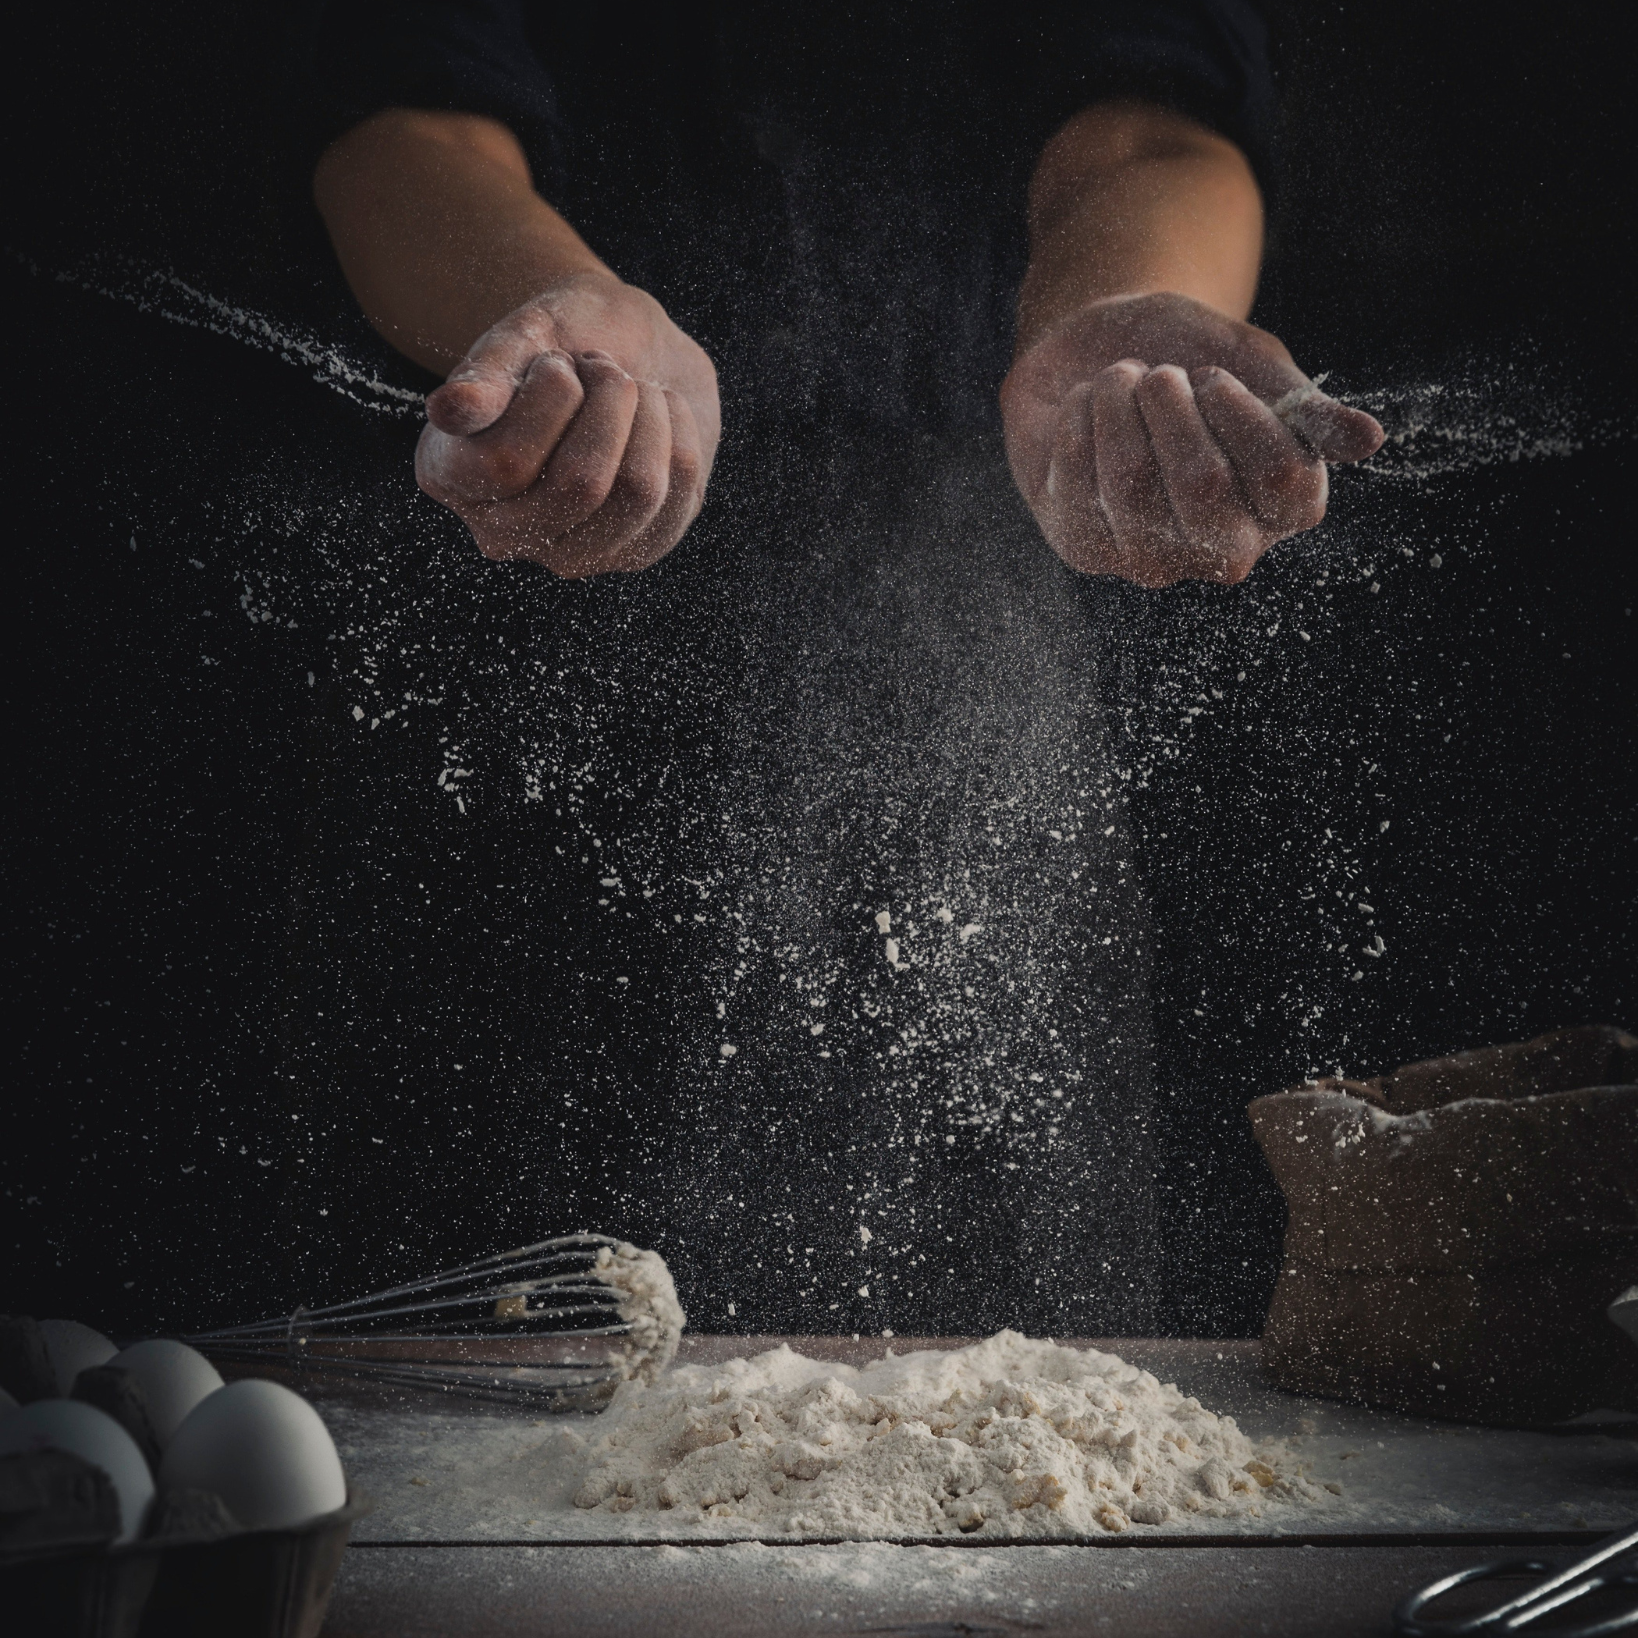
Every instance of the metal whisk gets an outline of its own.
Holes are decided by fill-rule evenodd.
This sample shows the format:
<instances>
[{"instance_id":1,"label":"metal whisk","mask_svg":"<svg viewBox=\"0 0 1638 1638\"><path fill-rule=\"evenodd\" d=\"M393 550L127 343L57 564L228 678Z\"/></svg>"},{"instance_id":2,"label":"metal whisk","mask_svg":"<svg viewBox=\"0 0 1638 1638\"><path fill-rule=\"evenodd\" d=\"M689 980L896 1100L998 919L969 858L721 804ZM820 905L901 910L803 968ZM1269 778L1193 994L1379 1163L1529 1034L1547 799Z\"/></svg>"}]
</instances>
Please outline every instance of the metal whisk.
<instances>
[{"instance_id":1,"label":"metal whisk","mask_svg":"<svg viewBox=\"0 0 1638 1638\"><path fill-rule=\"evenodd\" d=\"M682 1318L668 1274L658 1256L602 1235L585 1233L556 1238L491 1256L349 1302L187 1336L186 1341L214 1359L285 1367L299 1374L336 1373L404 1387L440 1390L561 1409L582 1408L607 1400L620 1380L664 1365L674 1352ZM621 1271L640 1266L660 1298L620 1280Z\"/></svg>"}]
</instances>

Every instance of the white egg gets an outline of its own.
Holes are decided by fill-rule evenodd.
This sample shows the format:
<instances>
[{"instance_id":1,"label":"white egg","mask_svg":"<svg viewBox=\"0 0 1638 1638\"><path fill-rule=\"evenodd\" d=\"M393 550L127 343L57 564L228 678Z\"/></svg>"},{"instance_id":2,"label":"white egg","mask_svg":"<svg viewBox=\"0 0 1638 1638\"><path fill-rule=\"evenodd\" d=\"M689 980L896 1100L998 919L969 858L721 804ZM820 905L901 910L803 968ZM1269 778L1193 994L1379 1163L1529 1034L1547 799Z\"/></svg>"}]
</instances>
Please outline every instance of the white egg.
<instances>
[{"instance_id":1,"label":"white egg","mask_svg":"<svg viewBox=\"0 0 1638 1638\"><path fill-rule=\"evenodd\" d=\"M108 1363L117 1351L116 1344L87 1325L72 1320L46 1319L38 1323L56 1380L58 1395L69 1396L79 1371Z\"/></svg>"},{"instance_id":2,"label":"white egg","mask_svg":"<svg viewBox=\"0 0 1638 1638\"><path fill-rule=\"evenodd\" d=\"M0 1455L53 1449L73 1453L103 1470L111 1480L120 1504L121 1528L118 1541L133 1541L141 1532L155 1494L154 1479L137 1444L112 1417L90 1405L68 1399L46 1399L0 1414Z\"/></svg>"},{"instance_id":3,"label":"white egg","mask_svg":"<svg viewBox=\"0 0 1638 1638\"><path fill-rule=\"evenodd\" d=\"M1638 1342L1638 1284L1627 1289L1606 1308L1607 1317L1631 1336L1634 1342Z\"/></svg>"},{"instance_id":4,"label":"white egg","mask_svg":"<svg viewBox=\"0 0 1638 1638\"><path fill-rule=\"evenodd\" d=\"M142 1389L152 1429L162 1451L168 1445L181 1423L203 1399L223 1387L223 1377L205 1357L187 1345L171 1339L151 1339L132 1345L115 1354L107 1363L130 1371Z\"/></svg>"},{"instance_id":5,"label":"white egg","mask_svg":"<svg viewBox=\"0 0 1638 1638\"><path fill-rule=\"evenodd\" d=\"M177 1429L161 1460L160 1481L164 1487L198 1488L216 1492L239 1521L250 1529L290 1528L342 1507L346 1498L345 1476L331 1437L319 1415L304 1398L275 1382L246 1378L232 1383L202 1400Z\"/></svg>"}]
</instances>

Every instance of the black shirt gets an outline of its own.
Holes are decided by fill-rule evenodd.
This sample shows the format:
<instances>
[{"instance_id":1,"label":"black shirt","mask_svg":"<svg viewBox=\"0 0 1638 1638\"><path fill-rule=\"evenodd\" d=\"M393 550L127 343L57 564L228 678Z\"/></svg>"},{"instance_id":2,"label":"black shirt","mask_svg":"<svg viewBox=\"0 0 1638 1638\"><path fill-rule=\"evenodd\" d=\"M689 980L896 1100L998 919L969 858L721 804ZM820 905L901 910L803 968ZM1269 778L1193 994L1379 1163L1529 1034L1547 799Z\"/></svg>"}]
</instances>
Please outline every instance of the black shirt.
<instances>
[{"instance_id":1,"label":"black shirt","mask_svg":"<svg viewBox=\"0 0 1638 1638\"><path fill-rule=\"evenodd\" d=\"M1086 5L833 4L786 8L731 3L607 8L509 0L337 0L316 10L288 56L282 101L292 114L288 151L304 183L325 144L381 107L410 106L483 113L505 123L525 145L540 189L623 277L652 291L717 360L728 403L780 421L822 414L985 420L1009 350L1012 298L1024 264L1024 186L1043 141L1076 110L1102 99L1132 95L1182 110L1235 140L1265 181L1271 165L1274 101L1264 19L1250 0L1114 0Z\"/></svg>"},{"instance_id":2,"label":"black shirt","mask_svg":"<svg viewBox=\"0 0 1638 1638\"><path fill-rule=\"evenodd\" d=\"M517 576L484 583L525 624L499 673L471 677L497 739L462 746L499 769L526 739L553 768L595 759L598 790L645 793L597 829L606 853L645 858L659 897L554 905L544 888L518 929L532 984L511 1006L488 1004L496 1058L529 1066L541 1089L523 1152L549 1155L552 1220L607 1223L664 1251L700 1324L964 1331L1009 1323L1065 1335L1149 1334L1167 1289L1157 1226L1160 1123L1151 1067L1144 909L1105 742L1094 629L1007 477L994 422L1025 246L1025 183L1044 139L1080 106L1122 93L1178 105L1226 132L1266 169L1272 95L1259 16L1242 3L1085 6L677 7L657 16L491 0L390 6L345 0L308 33L293 153L307 172L324 142L377 107L411 104L488 113L521 136L542 190L622 276L653 292L714 357L723 389L724 437L707 510L680 549L652 573L560 603ZM502 881L543 883L564 853L507 810ZM573 1021L566 994L631 996L606 1017ZM910 964L889 966L876 914L888 906ZM591 692L584 722L544 678Z\"/></svg>"}]
</instances>

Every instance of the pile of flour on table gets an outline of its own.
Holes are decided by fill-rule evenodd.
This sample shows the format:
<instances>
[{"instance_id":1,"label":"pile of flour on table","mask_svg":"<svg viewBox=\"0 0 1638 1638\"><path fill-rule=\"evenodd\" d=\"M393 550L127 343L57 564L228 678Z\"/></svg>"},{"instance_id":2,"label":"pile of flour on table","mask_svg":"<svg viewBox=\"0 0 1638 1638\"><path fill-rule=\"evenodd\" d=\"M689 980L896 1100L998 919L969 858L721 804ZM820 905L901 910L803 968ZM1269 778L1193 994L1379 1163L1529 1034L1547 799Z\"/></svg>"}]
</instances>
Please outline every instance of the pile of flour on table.
<instances>
[{"instance_id":1,"label":"pile of flour on table","mask_svg":"<svg viewBox=\"0 0 1638 1638\"><path fill-rule=\"evenodd\" d=\"M749 1360L680 1367L654 1384L622 1383L585 1453L588 1464L575 1505L612 1512L670 1510L673 1518L739 1520L771 1533L834 1537L942 1535L1084 1536L1192 1515L1244 1519L1271 1507L1319 1505L1331 1498L1295 1471L1283 1448L1252 1445L1232 1421L1115 1356L1004 1332L962 1349L888 1355L861 1368L813 1360L784 1346Z\"/></svg>"}]
</instances>

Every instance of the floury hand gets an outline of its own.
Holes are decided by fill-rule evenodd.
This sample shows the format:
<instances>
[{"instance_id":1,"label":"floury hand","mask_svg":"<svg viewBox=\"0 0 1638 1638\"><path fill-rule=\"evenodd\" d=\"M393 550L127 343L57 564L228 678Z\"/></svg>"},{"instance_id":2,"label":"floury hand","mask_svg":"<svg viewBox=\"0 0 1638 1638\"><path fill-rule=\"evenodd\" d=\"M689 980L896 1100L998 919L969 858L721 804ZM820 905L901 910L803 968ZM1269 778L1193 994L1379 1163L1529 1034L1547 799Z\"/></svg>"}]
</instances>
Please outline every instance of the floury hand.
<instances>
[{"instance_id":1,"label":"floury hand","mask_svg":"<svg viewBox=\"0 0 1638 1638\"><path fill-rule=\"evenodd\" d=\"M485 556L536 561L571 579L646 567L673 548L701 507L721 429L713 363L648 294L620 280L535 190L524 151L510 130L483 116L398 108L374 114L333 143L318 163L313 189L345 272L371 324L406 356L448 377L427 399L428 421L416 455L420 486L464 519Z\"/></svg>"},{"instance_id":2,"label":"floury hand","mask_svg":"<svg viewBox=\"0 0 1638 1638\"><path fill-rule=\"evenodd\" d=\"M587 274L565 280L505 317L484 334L427 403L428 423L418 446L416 468L421 488L463 517L486 557L535 560L568 579L648 567L676 544L701 507L719 430L715 373L706 355L667 318L657 301L607 275Z\"/></svg>"},{"instance_id":3,"label":"floury hand","mask_svg":"<svg viewBox=\"0 0 1638 1638\"><path fill-rule=\"evenodd\" d=\"M1247 323L1260 265L1263 217L1260 191L1247 157L1226 138L1174 112L1137 102L1112 102L1086 109L1048 142L1030 186L1031 260L1020 295L1015 359L1000 394L1007 449L1014 478L1052 547L1074 568L1160 587L1188 577L1235 584L1274 542L1320 523L1328 496L1327 462L1358 461L1379 448L1383 431L1371 417L1319 393L1276 337Z\"/></svg>"},{"instance_id":4,"label":"floury hand","mask_svg":"<svg viewBox=\"0 0 1638 1638\"><path fill-rule=\"evenodd\" d=\"M1331 399L1307 381L1277 338L1185 295L1153 294L1102 300L1058 323L1020 356L1001 391L1007 449L1015 478L1051 546L1076 570L1119 575L1144 586L1163 586L1188 577L1232 584L1244 579L1271 544L1321 522L1329 493L1326 463L1362 460L1381 446L1382 430L1371 416Z\"/></svg>"}]
</instances>

